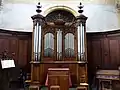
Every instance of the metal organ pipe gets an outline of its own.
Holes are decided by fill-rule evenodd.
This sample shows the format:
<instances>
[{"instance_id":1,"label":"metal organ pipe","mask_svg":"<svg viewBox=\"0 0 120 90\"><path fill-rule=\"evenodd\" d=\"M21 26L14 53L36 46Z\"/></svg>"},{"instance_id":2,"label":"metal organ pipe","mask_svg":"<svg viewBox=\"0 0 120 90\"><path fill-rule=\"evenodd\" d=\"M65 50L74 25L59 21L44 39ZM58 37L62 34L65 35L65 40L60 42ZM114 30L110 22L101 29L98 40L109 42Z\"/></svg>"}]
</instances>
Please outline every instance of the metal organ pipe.
<instances>
[{"instance_id":1,"label":"metal organ pipe","mask_svg":"<svg viewBox=\"0 0 120 90\"><path fill-rule=\"evenodd\" d=\"M82 59L81 58L80 55L81 57L80 53L81 55L81 46L80 42L81 44L80 32L80 27L79 25L77 31L78 43L78 60Z\"/></svg>"},{"instance_id":2,"label":"metal organ pipe","mask_svg":"<svg viewBox=\"0 0 120 90\"><path fill-rule=\"evenodd\" d=\"M60 31L60 28L57 32L57 59L60 60L61 60L61 58L62 54L61 56L62 50L62 31Z\"/></svg>"},{"instance_id":3,"label":"metal organ pipe","mask_svg":"<svg viewBox=\"0 0 120 90\"><path fill-rule=\"evenodd\" d=\"M35 41L36 45L36 54L37 56L36 55L37 59L35 60L38 60L38 28L39 30L38 24L40 23L37 22L36 35L36 43Z\"/></svg>"},{"instance_id":4,"label":"metal organ pipe","mask_svg":"<svg viewBox=\"0 0 120 90\"><path fill-rule=\"evenodd\" d=\"M81 33L81 51L80 56L81 54L81 61L83 58L83 46L84 48L83 43L83 30L82 23L80 24L81 30L79 31L81 31L80 35Z\"/></svg>"},{"instance_id":5,"label":"metal organ pipe","mask_svg":"<svg viewBox=\"0 0 120 90\"><path fill-rule=\"evenodd\" d=\"M83 60L85 60L85 33L84 26L82 25L83 37L82 41L83 39L83 53L82 51L83 55Z\"/></svg>"},{"instance_id":6,"label":"metal organ pipe","mask_svg":"<svg viewBox=\"0 0 120 90\"><path fill-rule=\"evenodd\" d=\"M37 36L36 38L37 34L37 31L36 33L37 26L35 26L34 31L34 58L36 61L37 57L37 52L36 50L37 46L36 48Z\"/></svg>"},{"instance_id":7,"label":"metal organ pipe","mask_svg":"<svg viewBox=\"0 0 120 90\"><path fill-rule=\"evenodd\" d=\"M38 22L37 21L34 31L34 56L35 60L40 60L40 59L41 55L40 57L41 51L41 24L40 26Z\"/></svg>"},{"instance_id":8,"label":"metal organ pipe","mask_svg":"<svg viewBox=\"0 0 120 90\"><path fill-rule=\"evenodd\" d=\"M38 60L40 60L41 56L41 35L42 37L41 32L41 25L37 26L39 27L38 30L39 34L38 32Z\"/></svg>"},{"instance_id":9,"label":"metal organ pipe","mask_svg":"<svg viewBox=\"0 0 120 90\"><path fill-rule=\"evenodd\" d=\"M78 60L84 60L85 55L84 57L85 53L85 40L84 42L85 38L85 37L84 33L85 35L84 28L84 27L82 23L78 26L77 32L78 36Z\"/></svg>"}]
</instances>

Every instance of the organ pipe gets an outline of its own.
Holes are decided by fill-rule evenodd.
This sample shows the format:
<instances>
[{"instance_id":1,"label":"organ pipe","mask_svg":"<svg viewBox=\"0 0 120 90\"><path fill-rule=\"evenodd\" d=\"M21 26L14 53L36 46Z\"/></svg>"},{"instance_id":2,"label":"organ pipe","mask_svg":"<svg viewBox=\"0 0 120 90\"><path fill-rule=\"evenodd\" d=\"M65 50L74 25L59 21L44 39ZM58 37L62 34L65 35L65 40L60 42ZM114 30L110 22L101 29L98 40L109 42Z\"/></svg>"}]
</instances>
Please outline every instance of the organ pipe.
<instances>
[{"instance_id":1,"label":"organ pipe","mask_svg":"<svg viewBox=\"0 0 120 90\"><path fill-rule=\"evenodd\" d=\"M85 44L86 42L86 32L85 28L86 24L85 26L87 18L87 17L82 14L83 10L82 9L83 7L81 3L80 4L79 9L81 9L77 11L81 14L80 15L76 17L77 33L78 47L77 45L78 51L77 50L78 55L77 56L79 61L85 61L86 59L87 54L86 56L87 53L86 50L87 52L86 48L87 48Z\"/></svg>"},{"instance_id":2,"label":"organ pipe","mask_svg":"<svg viewBox=\"0 0 120 90\"><path fill-rule=\"evenodd\" d=\"M33 54L32 59L34 59L36 61L40 61L41 59L41 40L42 34L41 36L42 32L42 28L41 30L43 23L44 25L44 17L39 13L41 12L40 7L41 9L40 3L38 3L36 13L37 11L37 14L31 17L33 21L33 26L34 24L33 28L34 26L33 35L33 49L32 54L33 52L32 56Z\"/></svg>"}]
</instances>

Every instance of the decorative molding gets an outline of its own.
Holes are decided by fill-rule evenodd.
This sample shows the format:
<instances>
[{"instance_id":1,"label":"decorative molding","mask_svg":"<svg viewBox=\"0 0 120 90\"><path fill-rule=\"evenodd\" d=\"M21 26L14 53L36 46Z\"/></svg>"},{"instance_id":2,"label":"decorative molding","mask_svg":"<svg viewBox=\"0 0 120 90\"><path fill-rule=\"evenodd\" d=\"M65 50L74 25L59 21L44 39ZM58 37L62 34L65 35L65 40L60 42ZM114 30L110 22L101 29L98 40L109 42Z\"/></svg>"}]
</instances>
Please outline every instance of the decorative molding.
<instances>
[{"instance_id":1,"label":"decorative molding","mask_svg":"<svg viewBox=\"0 0 120 90\"><path fill-rule=\"evenodd\" d=\"M46 21L49 22L55 22L57 24L66 24L63 22L71 22L75 20L75 17L71 12L67 11L60 9L62 10L57 9L59 10L56 10L52 12L47 15L46 16ZM58 23L58 20L64 20L61 22L59 21ZM57 21L56 22L56 20L57 20Z\"/></svg>"},{"instance_id":2,"label":"decorative molding","mask_svg":"<svg viewBox=\"0 0 120 90\"><path fill-rule=\"evenodd\" d=\"M71 13L75 16L78 16L79 15L78 12L77 12L73 9L67 6L59 5L57 6L53 6L44 11L43 15L45 16L50 13L56 10L63 10L67 11Z\"/></svg>"}]
</instances>

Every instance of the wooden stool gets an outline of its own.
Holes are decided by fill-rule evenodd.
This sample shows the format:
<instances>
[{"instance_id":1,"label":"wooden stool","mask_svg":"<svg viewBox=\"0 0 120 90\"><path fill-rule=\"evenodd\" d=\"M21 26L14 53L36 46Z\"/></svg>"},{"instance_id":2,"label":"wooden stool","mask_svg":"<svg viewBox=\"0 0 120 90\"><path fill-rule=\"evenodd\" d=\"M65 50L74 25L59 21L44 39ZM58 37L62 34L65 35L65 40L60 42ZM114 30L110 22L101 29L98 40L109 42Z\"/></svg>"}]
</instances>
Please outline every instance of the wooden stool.
<instances>
[{"instance_id":1,"label":"wooden stool","mask_svg":"<svg viewBox=\"0 0 120 90\"><path fill-rule=\"evenodd\" d=\"M87 87L82 87L80 86L75 89L77 90L87 90Z\"/></svg>"},{"instance_id":2,"label":"wooden stool","mask_svg":"<svg viewBox=\"0 0 120 90\"><path fill-rule=\"evenodd\" d=\"M39 86L35 85L31 85L30 87L29 85L29 90L39 90Z\"/></svg>"},{"instance_id":3,"label":"wooden stool","mask_svg":"<svg viewBox=\"0 0 120 90\"><path fill-rule=\"evenodd\" d=\"M57 86L50 86L50 90L60 90L60 86L56 85Z\"/></svg>"},{"instance_id":4,"label":"wooden stool","mask_svg":"<svg viewBox=\"0 0 120 90\"><path fill-rule=\"evenodd\" d=\"M80 86L77 87L77 90L88 90L88 84L86 83L80 83Z\"/></svg>"}]
</instances>

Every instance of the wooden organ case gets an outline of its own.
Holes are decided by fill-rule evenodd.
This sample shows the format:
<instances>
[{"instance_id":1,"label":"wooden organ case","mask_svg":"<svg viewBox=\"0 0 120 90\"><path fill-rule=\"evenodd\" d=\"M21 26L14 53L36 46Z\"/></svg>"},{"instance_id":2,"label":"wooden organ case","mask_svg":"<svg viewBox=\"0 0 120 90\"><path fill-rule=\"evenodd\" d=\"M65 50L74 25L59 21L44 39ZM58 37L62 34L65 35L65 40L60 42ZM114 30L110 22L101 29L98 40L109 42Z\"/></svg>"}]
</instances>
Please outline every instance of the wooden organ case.
<instances>
[{"instance_id":1,"label":"wooden organ case","mask_svg":"<svg viewBox=\"0 0 120 90\"><path fill-rule=\"evenodd\" d=\"M64 73L66 77L66 80L71 81L72 85L65 85L68 83L64 83L65 81L61 79L60 79L55 82L62 82L62 84L58 85L52 85L59 88L57 89L51 89L49 88L49 90L61 90L60 87L65 86L69 88L69 87L76 86L82 86L80 85L86 86L88 81L87 75L87 71L86 44L86 30L85 25L87 18L82 14L81 13L83 12L81 2L80 4L79 9L80 16L76 17L72 14L69 12L65 10L56 10L50 13L45 17L44 17L40 14L41 10L40 9L41 7L39 2L36 10L38 14L33 16L32 15L33 23L33 28L32 47L32 52L31 71L31 85L33 85L44 86L46 82L46 78L48 77L48 85L51 85L49 80L51 80L55 78L49 79L49 72L50 74L59 75L55 73L58 73L63 76ZM53 68L51 72L49 70L51 69L49 68ZM56 71L53 72L54 68ZM47 87L52 87L53 86L49 86ZM68 69L68 71L65 70ZM58 68L58 72L57 70ZM61 70L62 68L62 72Z\"/></svg>"}]
</instances>

